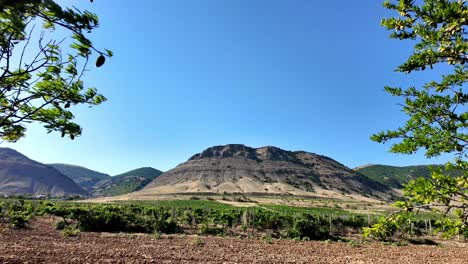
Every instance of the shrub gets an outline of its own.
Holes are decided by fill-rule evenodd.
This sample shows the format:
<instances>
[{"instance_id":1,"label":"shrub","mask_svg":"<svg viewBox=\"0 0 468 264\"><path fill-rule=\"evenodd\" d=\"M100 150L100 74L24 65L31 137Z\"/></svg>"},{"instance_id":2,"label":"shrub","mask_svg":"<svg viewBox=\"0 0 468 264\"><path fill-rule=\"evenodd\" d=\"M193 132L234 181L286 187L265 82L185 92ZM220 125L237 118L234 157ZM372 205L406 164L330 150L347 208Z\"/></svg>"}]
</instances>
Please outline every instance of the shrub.
<instances>
[{"instance_id":1,"label":"shrub","mask_svg":"<svg viewBox=\"0 0 468 264\"><path fill-rule=\"evenodd\" d=\"M8 218L11 225L15 228L24 228L29 222L29 221L33 216L34 212L34 208L31 202L30 201L20 200L16 200L18 201L14 201L9 204L7 210L6 208L5 218Z\"/></svg>"},{"instance_id":2,"label":"shrub","mask_svg":"<svg viewBox=\"0 0 468 264\"><path fill-rule=\"evenodd\" d=\"M75 226L77 225L67 225L62 231L62 236L66 238L71 237L75 237L79 235L81 231L80 230L80 229Z\"/></svg>"},{"instance_id":3,"label":"shrub","mask_svg":"<svg viewBox=\"0 0 468 264\"><path fill-rule=\"evenodd\" d=\"M224 235L224 230L223 228L213 227L209 227L209 226L205 224L204 226L203 224L199 230L199 233L202 235L213 235L217 236Z\"/></svg>"},{"instance_id":4,"label":"shrub","mask_svg":"<svg viewBox=\"0 0 468 264\"><path fill-rule=\"evenodd\" d=\"M161 238L161 234L157 231L154 231L153 236L155 239L160 239Z\"/></svg>"},{"instance_id":5,"label":"shrub","mask_svg":"<svg viewBox=\"0 0 468 264\"><path fill-rule=\"evenodd\" d=\"M325 224L321 223L321 219L310 215L304 215L304 218L297 218L294 223L294 226L292 230L292 234L290 234L290 237L297 237L301 238L307 237L313 240L324 240L330 238L329 230L326 229Z\"/></svg>"},{"instance_id":6,"label":"shrub","mask_svg":"<svg viewBox=\"0 0 468 264\"><path fill-rule=\"evenodd\" d=\"M201 246L205 245L205 243L201 238L197 236L197 237L194 238L193 244L197 246Z\"/></svg>"},{"instance_id":7,"label":"shrub","mask_svg":"<svg viewBox=\"0 0 468 264\"><path fill-rule=\"evenodd\" d=\"M55 223L55 229L58 230L64 230L67 226L67 222L65 220L61 220Z\"/></svg>"},{"instance_id":8,"label":"shrub","mask_svg":"<svg viewBox=\"0 0 468 264\"><path fill-rule=\"evenodd\" d=\"M182 229L174 219L170 218L167 218L169 219L157 221L154 226L154 230L159 232L167 234L171 234L182 233L183 230Z\"/></svg>"},{"instance_id":9,"label":"shrub","mask_svg":"<svg viewBox=\"0 0 468 264\"><path fill-rule=\"evenodd\" d=\"M270 244L272 244L272 236L269 234L264 234L262 237L262 239L265 243Z\"/></svg>"},{"instance_id":10,"label":"shrub","mask_svg":"<svg viewBox=\"0 0 468 264\"><path fill-rule=\"evenodd\" d=\"M414 214L411 212L397 212L399 213L392 214L386 217L381 217L378 222L371 227L363 228L363 237L366 238L370 237L380 241L384 241L395 236L398 230L402 235L407 234L411 234L412 230L412 222L414 218Z\"/></svg>"}]
</instances>

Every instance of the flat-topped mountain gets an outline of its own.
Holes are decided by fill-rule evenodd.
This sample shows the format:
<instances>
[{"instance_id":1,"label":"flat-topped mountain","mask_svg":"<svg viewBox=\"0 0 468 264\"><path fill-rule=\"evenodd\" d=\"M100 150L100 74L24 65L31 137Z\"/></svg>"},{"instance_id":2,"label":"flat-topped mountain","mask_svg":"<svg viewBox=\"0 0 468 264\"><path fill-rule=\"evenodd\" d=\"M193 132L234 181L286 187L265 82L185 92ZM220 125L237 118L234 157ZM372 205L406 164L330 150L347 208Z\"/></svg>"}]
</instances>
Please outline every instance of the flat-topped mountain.
<instances>
[{"instance_id":1,"label":"flat-topped mountain","mask_svg":"<svg viewBox=\"0 0 468 264\"><path fill-rule=\"evenodd\" d=\"M25 194L36 195L66 196L77 195L86 196L88 193L77 185L74 181L64 175L54 168L50 166L37 162L12 149L6 148L0 148L0 194L9 195L20 195Z\"/></svg>"},{"instance_id":2,"label":"flat-topped mountain","mask_svg":"<svg viewBox=\"0 0 468 264\"><path fill-rule=\"evenodd\" d=\"M275 147L270 146L258 148L253 148L238 144L231 144L223 146L214 146L192 156L188 161L161 175L135 195L167 194L174 193L244 193L267 194L318 195L333 194L371 196L385 199L390 197L391 190L386 186L350 169L342 164L328 157L303 151L288 151Z\"/></svg>"}]
</instances>

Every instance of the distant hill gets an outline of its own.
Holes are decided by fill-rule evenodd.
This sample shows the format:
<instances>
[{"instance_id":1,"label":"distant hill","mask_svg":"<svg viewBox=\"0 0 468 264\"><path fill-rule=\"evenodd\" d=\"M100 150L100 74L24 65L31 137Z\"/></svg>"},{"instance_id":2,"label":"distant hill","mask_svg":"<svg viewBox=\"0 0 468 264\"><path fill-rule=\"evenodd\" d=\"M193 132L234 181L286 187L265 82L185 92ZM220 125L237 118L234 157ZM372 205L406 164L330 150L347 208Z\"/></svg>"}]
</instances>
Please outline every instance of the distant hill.
<instances>
[{"instance_id":1,"label":"distant hill","mask_svg":"<svg viewBox=\"0 0 468 264\"><path fill-rule=\"evenodd\" d=\"M439 167L443 168L443 165L427 165L407 166L401 167L385 165L366 165L355 168L356 171L376 181L386 185L393 188L402 188L404 184L408 182L409 180L421 177L427 178L431 177L431 173L430 166L435 168ZM461 174L458 172L450 171L454 176Z\"/></svg>"},{"instance_id":2,"label":"distant hill","mask_svg":"<svg viewBox=\"0 0 468 264\"><path fill-rule=\"evenodd\" d=\"M95 171L81 166L66 164L48 164L53 167L77 183L82 188L89 192L93 191L95 185L99 182L103 180L110 179L111 177L110 175Z\"/></svg>"},{"instance_id":3,"label":"distant hill","mask_svg":"<svg viewBox=\"0 0 468 264\"><path fill-rule=\"evenodd\" d=\"M94 196L112 196L124 194L136 191L142 189L145 185L149 183L163 172L150 167L141 168L111 177L110 175L79 166L67 164L49 164L76 182L84 189Z\"/></svg>"},{"instance_id":4,"label":"distant hill","mask_svg":"<svg viewBox=\"0 0 468 264\"><path fill-rule=\"evenodd\" d=\"M63 196L79 195L84 196L89 195L86 191L80 187L75 182L52 167L35 161L10 148L0 148L0 194L11 195L19 195L28 194L36 196L40 195Z\"/></svg>"},{"instance_id":5,"label":"distant hill","mask_svg":"<svg viewBox=\"0 0 468 264\"><path fill-rule=\"evenodd\" d=\"M264 195L295 195L336 197L346 195L367 196L385 200L393 195L392 191L386 186L350 169L338 162L328 157L303 151L288 151L275 147L270 146L258 148L253 148L239 144L230 144L223 146L214 146L194 155L190 159L158 177L141 191L131 194L135 196L142 195L146 197L152 195L182 193L240 193Z\"/></svg>"},{"instance_id":6,"label":"distant hill","mask_svg":"<svg viewBox=\"0 0 468 264\"><path fill-rule=\"evenodd\" d=\"M156 169L149 167L143 167L145 168L140 168L99 181L94 187L92 192L94 196L113 196L125 194L140 190L157 177L163 173Z\"/></svg>"}]
</instances>

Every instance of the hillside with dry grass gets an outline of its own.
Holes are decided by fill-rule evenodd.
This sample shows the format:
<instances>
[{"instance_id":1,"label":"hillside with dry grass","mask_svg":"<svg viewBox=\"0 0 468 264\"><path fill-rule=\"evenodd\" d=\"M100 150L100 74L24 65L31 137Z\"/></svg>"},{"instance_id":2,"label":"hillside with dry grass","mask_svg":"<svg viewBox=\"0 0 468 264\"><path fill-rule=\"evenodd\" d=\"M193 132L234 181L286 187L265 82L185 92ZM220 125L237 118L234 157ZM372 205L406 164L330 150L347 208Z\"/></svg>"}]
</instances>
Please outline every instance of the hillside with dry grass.
<instances>
[{"instance_id":1,"label":"hillside with dry grass","mask_svg":"<svg viewBox=\"0 0 468 264\"><path fill-rule=\"evenodd\" d=\"M258 148L253 148L238 144L232 144L223 146L214 146L194 155L187 161L161 175L139 192L133 193L132 196L146 196L166 194L189 193L212 193L216 194L231 193L236 193L264 195L284 195L325 196L335 195L342 196L350 195L365 196L380 199L389 199L394 195L392 189L361 174L328 157L303 151L288 151L270 146Z\"/></svg>"}]
</instances>

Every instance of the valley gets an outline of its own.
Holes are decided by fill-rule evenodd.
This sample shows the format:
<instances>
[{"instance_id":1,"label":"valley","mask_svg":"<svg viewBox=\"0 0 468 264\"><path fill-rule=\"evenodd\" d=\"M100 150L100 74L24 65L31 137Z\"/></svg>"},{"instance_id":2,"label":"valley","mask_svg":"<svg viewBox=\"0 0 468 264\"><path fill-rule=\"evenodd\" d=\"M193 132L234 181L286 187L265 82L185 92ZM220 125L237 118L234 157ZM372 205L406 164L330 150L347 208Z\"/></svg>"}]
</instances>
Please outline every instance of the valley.
<instances>
[{"instance_id":1,"label":"valley","mask_svg":"<svg viewBox=\"0 0 468 264\"><path fill-rule=\"evenodd\" d=\"M468 264L468 0L292 1L128 1L0 0L0 264L206 263L210 264L265 263L386 263L393 264L433 263Z\"/></svg>"},{"instance_id":2,"label":"valley","mask_svg":"<svg viewBox=\"0 0 468 264\"><path fill-rule=\"evenodd\" d=\"M371 165L353 170L328 157L304 151L288 151L272 146L252 148L238 143L211 147L193 155L185 162L166 172L149 167L141 168L114 176L80 166L68 164L43 164L29 159L25 156L11 149L0 148L0 160L4 165L0 171L0 181L4 182L0 188L0 195L21 195L41 197L68 196L78 195L92 202L167 200L181 200L194 198L207 199L242 204L246 202L280 204L302 206L323 206L329 203L333 203L340 207L352 206L361 208L361 204L371 204L377 208L386 207L401 195L401 187L407 180L418 176L429 177L429 166L397 167L381 165ZM65 190L57 195L48 191L56 188L51 186L31 192L16 186L22 184L36 168L47 169L61 179L54 179L54 184L59 186L62 182L71 183L77 191ZM47 182L40 179L27 180L34 190L34 185L46 186ZM24 167L27 163L34 164L28 170L20 171L16 167ZM1 191L6 185L18 191Z\"/></svg>"},{"instance_id":3,"label":"valley","mask_svg":"<svg viewBox=\"0 0 468 264\"><path fill-rule=\"evenodd\" d=\"M368 261L413 263L442 260L457 264L455 256L464 250L465 244L453 240L449 242L443 241L439 235L434 235L432 227L441 216L424 211L411 222L411 233L404 234L406 242L391 242L383 244L362 238L362 230L372 226L395 209L390 204L401 195L402 179L409 179L428 170L427 166L404 168L371 165L353 170L328 157L304 151L289 151L274 147L253 148L238 144L211 147L194 155L185 162L166 172L147 167L114 176L79 166L66 164L40 164L11 149L0 149L0 161L7 165L1 170L0 179L10 184L31 176L11 169L24 164L50 170L61 180L55 180L55 184L72 181L82 192L80 196L66 192L51 196L39 191L34 193L3 193L6 198L0 198L0 240L14 240L16 244L30 249L21 253L7 243L0 244L0 261L10 263L13 259L22 263L26 259L40 263L62 262L56 257L74 248L67 261L82 263L84 255L87 261L102 261L113 258L117 254L124 261L176 263L250 263L254 261L273 263L308 263L320 260L324 263L341 263L345 261ZM448 244L449 250L437 255L427 253ZM55 243L54 251L42 250L44 237L46 243ZM123 253L117 253L119 247L134 244L139 243ZM209 250L214 254L201 256L202 250ZM32 183L43 184L42 179L33 178ZM11 170L16 172L15 181L11 181ZM389 250L394 252L391 258L387 258ZM229 253L231 248L236 248L236 254ZM72 197L78 201L63 201ZM416 240L408 239L417 233ZM167 252L155 254L155 250ZM420 242L426 246L416 246ZM27 229L14 229L23 226ZM308 240L327 240L322 242ZM427 173L420 176L428 177Z\"/></svg>"}]
</instances>

